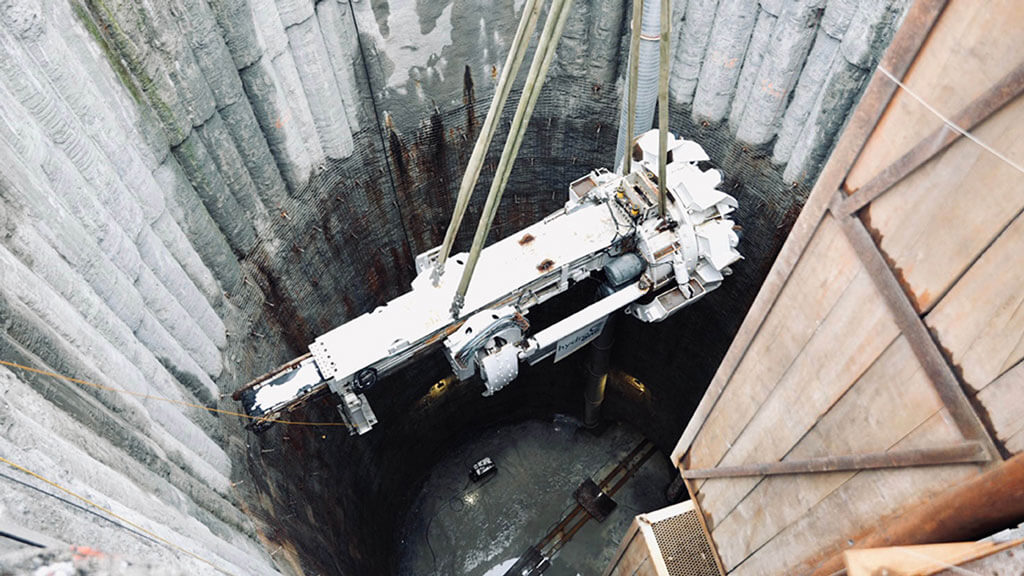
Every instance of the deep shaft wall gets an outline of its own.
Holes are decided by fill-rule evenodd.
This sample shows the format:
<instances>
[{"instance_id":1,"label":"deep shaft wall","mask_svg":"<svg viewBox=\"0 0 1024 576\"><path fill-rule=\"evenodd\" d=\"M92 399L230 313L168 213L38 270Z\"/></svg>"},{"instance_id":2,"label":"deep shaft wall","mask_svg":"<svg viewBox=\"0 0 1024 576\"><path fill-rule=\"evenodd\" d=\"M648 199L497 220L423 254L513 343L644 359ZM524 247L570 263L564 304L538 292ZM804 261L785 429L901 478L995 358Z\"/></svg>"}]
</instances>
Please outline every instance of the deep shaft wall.
<instances>
[{"instance_id":1,"label":"deep shaft wall","mask_svg":"<svg viewBox=\"0 0 1024 576\"><path fill-rule=\"evenodd\" d=\"M415 254L440 243L458 184L515 28L522 2L235 0L180 0L139 4L123 0L2 0L0 18L0 359L147 395L233 410L228 394L251 377L301 353L316 335L397 295L408 288ZM775 1L693 0L673 3L672 128L704 144L740 202L746 260L720 291L688 313L655 328L623 323L614 365L638 377L665 402L645 430L669 448L724 352L862 85L903 12L904 2L884 0ZM303 494L252 479L282 474L287 433L256 440L235 419L167 402L90 388L7 367L0 369L0 455L69 486L163 537L236 573L268 573L272 568L352 571L381 566L388 547L372 550L353 519L367 519L389 494L344 498L352 514L315 505L348 485L315 484ZM576 2L491 235L496 240L560 207L568 182L598 166L611 167L630 9L628 2ZM0 478L3 517L75 544L86 544L199 573L211 567L21 485ZM345 453L363 453L368 468L396 475L415 472L341 438ZM367 544L325 549L308 530L320 523L332 526L331 541ZM453 429L422 448L428 457L459 431ZM499 151L492 150L479 187L488 186ZM417 397L400 394L391 400L396 415ZM558 389L536 411L563 407ZM467 213L474 219L483 200L478 196ZM465 249L470 225L455 247ZM566 372L562 386L577 385Z\"/></svg>"}]
</instances>

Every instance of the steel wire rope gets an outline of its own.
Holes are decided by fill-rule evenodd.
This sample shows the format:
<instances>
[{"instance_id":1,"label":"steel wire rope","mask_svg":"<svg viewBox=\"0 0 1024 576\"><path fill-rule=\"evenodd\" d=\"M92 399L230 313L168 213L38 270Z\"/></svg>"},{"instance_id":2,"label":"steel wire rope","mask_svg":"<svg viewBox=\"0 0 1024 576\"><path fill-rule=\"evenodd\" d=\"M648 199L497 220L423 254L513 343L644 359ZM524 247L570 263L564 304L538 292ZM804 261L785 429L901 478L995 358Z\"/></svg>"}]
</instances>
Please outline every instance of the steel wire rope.
<instances>
[{"instance_id":1,"label":"steel wire rope","mask_svg":"<svg viewBox=\"0 0 1024 576\"><path fill-rule=\"evenodd\" d=\"M970 131L961 127L941 112L924 98L896 77L888 70L881 65L876 69L946 125L974 143L1020 173L1024 175L1024 167L1001 152L978 138Z\"/></svg>"},{"instance_id":2,"label":"steel wire rope","mask_svg":"<svg viewBox=\"0 0 1024 576\"><path fill-rule=\"evenodd\" d=\"M54 499L74 508L108 522L141 538L154 543L159 543L159 541L131 527L124 525L93 510L85 506L79 504L67 498L46 491L39 487L4 473L0 473L0 477L14 483Z\"/></svg>"},{"instance_id":3,"label":"steel wire rope","mask_svg":"<svg viewBox=\"0 0 1024 576\"><path fill-rule=\"evenodd\" d=\"M124 523L138 531L163 544L210 566L219 572L231 576L235 575L215 563L185 548L166 539L99 504L63 486L4 457L0 456L0 462L5 464L23 473L33 477L83 502Z\"/></svg>"}]
</instances>

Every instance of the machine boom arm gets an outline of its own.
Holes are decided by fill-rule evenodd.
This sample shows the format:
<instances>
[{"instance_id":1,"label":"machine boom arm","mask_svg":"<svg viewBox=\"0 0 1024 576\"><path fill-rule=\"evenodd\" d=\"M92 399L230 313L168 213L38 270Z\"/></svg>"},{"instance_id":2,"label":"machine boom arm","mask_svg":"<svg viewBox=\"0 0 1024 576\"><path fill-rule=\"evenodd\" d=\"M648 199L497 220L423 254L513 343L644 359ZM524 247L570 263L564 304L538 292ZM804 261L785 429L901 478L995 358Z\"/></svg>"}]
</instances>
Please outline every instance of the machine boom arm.
<instances>
[{"instance_id":1,"label":"machine boom arm","mask_svg":"<svg viewBox=\"0 0 1024 576\"><path fill-rule=\"evenodd\" d=\"M266 426L316 393L329 389L340 397L339 410L354 434L368 432L377 421L365 395L378 379L441 345L460 381L479 374L489 397L517 377L519 361L534 363L553 354L556 362L596 337L607 316L622 308L642 321L659 322L717 287L740 256L736 249L739 240L729 216L737 201L716 189L722 178L717 170L700 170L698 163L709 159L697 143L669 136L671 159L667 174L668 205L665 218L658 217L657 131L653 130L637 139L638 159L625 177L598 169L570 184L568 200L561 210L483 250L460 318L452 319L448 309L466 261L464 253L453 255L436 285L432 278L438 247L416 258L417 275L409 292L316 338L307 354L254 381L234 394L249 415L258 417L255 428ZM576 312L530 338L526 314L534 306L566 291L570 285L602 269L610 295ZM654 295L648 303L637 302L648 293Z\"/></svg>"}]
</instances>

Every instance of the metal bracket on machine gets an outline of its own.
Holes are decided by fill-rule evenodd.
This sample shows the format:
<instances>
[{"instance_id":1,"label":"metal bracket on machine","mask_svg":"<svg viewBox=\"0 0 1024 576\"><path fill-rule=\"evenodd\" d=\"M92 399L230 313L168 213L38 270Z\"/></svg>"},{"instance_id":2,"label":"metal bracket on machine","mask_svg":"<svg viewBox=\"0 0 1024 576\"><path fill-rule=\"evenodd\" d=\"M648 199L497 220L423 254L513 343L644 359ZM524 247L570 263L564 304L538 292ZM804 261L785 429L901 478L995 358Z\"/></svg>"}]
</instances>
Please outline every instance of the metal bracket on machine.
<instances>
[{"instance_id":1,"label":"metal bracket on machine","mask_svg":"<svg viewBox=\"0 0 1024 576\"><path fill-rule=\"evenodd\" d=\"M361 435L371 430L378 421L364 393L370 389L376 383L377 373L374 368L367 368L356 373L352 379L341 383L336 380L331 380L329 384L330 389L342 399L337 408L351 428L351 433Z\"/></svg>"},{"instance_id":2,"label":"metal bracket on machine","mask_svg":"<svg viewBox=\"0 0 1024 576\"><path fill-rule=\"evenodd\" d=\"M342 399L337 408L351 428L351 433L361 435L369 432L378 421L364 394L357 394L347 385L337 386L333 381L329 388Z\"/></svg>"},{"instance_id":3,"label":"metal bracket on machine","mask_svg":"<svg viewBox=\"0 0 1024 576\"><path fill-rule=\"evenodd\" d=\"M453 334L443 342L445 353L458 379L464 381L478 372L486 387L485 396L489 396L498 391L518 376L519 346L530 325L514 306L506 306L496 309L484 310L472 316Z\"/></svg>"}]
</instances>

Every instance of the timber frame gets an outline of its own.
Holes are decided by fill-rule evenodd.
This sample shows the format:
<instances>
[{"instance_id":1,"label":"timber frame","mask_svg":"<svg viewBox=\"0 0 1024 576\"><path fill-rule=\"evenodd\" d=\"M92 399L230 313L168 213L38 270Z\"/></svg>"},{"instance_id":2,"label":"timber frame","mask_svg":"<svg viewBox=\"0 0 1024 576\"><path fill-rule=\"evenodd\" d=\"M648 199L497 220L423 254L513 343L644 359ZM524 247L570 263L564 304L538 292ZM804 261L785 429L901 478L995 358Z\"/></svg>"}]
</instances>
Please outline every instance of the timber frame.
<instances>
[{"instance_id":1,"label":"timber frame","mask_svg":"<svg viewBox=\"0 0 1024 576\"><path fill-rule=\"evenodd\" d=\"M960 382L921 319L915 307L857 214L859 210L953 143L962 134L945 126L927 137L860 189L845 194L845 179L874 128L897 92L898 85L884 74L876 71L818 180L711 384L688 424L671 457L677 468L714 407L826 214L833 215L882 294L940 395L965 437L982 443L993 460L1003 459L989 432L973 410ZM906 74L947 5L947 0L919 0L914 3L878 66L898 79ZM969 130L991 116L1024 90L1024 64L952 118L962 129Z\"/></svg>"},{"instance_id":2,"label":"timber frame","mask_svg":"<svg viewBox=\"0 0 1024 576\"><path fill-rule=\"evenodd\" d=\"M962 0L916 0L876 69L726 355L671 456L703 520L725 572L740 575L779 572L820 573L845 548L876 542L889 525L935 498L999 473L1024 452L1024 289L1024 258L1018 248L1024 237L1024 172L1016 130L1024 116L1024 37L1012 23L1024 15L1024 6L1009 3L990 10ZM928 542L938 532L898 533L904 543ZM1001 510L976 510L977 516L1004 516L1019 507L1004 505Z\"/></svg>"}]
</instances>

